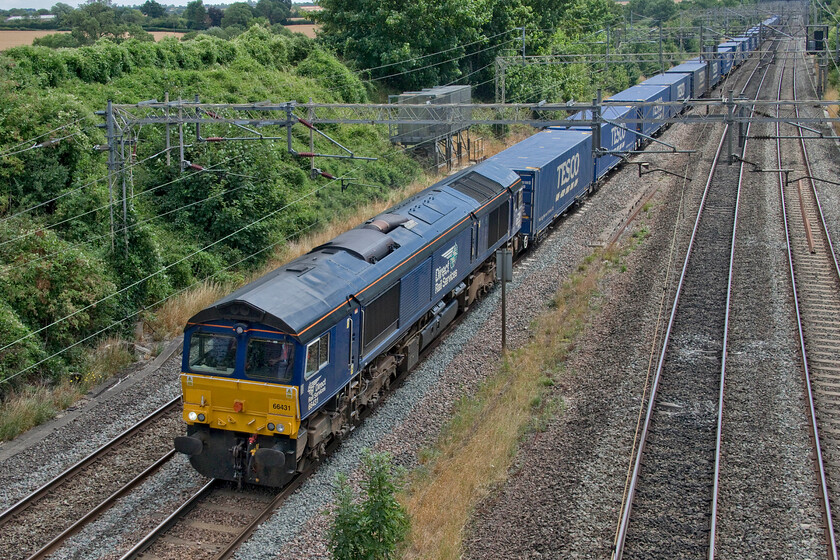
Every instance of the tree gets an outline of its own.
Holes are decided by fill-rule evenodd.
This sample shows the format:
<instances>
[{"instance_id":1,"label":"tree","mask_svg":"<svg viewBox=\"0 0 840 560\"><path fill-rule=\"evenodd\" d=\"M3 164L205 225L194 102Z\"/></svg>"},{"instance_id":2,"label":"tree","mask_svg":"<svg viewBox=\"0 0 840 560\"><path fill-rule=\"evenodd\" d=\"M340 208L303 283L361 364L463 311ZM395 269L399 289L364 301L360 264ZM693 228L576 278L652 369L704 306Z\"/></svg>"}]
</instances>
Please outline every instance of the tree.
<instances>
[{"instance_id":1,"label":"tree","mask_svg":"<svg viewBox=\"0 0 840 560\"><path fill-rule=\"evenodd\" d=\"M78 9L66 14L63 21L71 27L71 33L80 45L92 44L101 37L110 36L118 40L126 30L117 22L116 13L109 0L90 0Z\"/></svg>"},{"instance_id":2,"label":"tree","mask_svg":"<svg viewBox=\"0 0 840 560\"><path fill-rule=\"evenodd\" d=\"M33 39L33 45L38 46L43 46L56 49L59 48L75 48L80 46L77 40L71 34L65 33L55 33Z\"/></svg>"},{"instance_id":3,"label":"tree","mask_svg":"<svg viewBox=\"0 0 840 560\"><path fill-rule=\"evenodd\" d=\"M68 4L59 2L57 3L51 8L50 13L56 16L56 20L60 23L64 17L68 14L73 12L74 8Z\"/></svg>"},{"instance_id":4,"label":"tree","mask_svg":"<svg viewBox=\"0 0 840 560\"><path fill-rule=\"evenodd\" d=\"M194 0L187 4L184 14L184 16L187 21L187 27L191 29L202 30L208 28L208 20L207 11L203 4L203 0Z\"/></svg>"},{"instance_id":5,"label":"tree","mask_svg":"<svg viewBox=\"0 0 840 560\"><path fill-rule=\"evenodd\" d=\"M210 27L221 27L221 22L224 14L223 10L219 8L214 6L207 7L207 14L209 19L209 23Z\"/></svg>"},{"instance_id":6,"label":"tree","mask_svg":"<svg viewBox=\"0 0 840 560\"><path fill-rule=\"evenodd\" d=\"M321 37L325 44L362 69L372 69L371 77L395 76L390 79L391 84L402 89L413 89L447 83L485 66L500 52L492 47L508 46L515 37L515 27L522 25L529 11L520 0L475 0L471 2L454 2L446 0L417 0L410 2L382 2L378 0L321 0L322 11L311 16L322 23Z\"/></svg>"},{"instance_id":7,"label":"tree","mask_svg":"<svg viewBox=\"0 0 840 560\"><path fill-rule=\"evenodd\" d=\"M122 7L121 7L116 10L118 19L121 23L130 26L135 26L140 27L144 21L144 16L140 10Z\"/></svg>"},{"instance_id":8,"label":"tree","mask_svg":"<svg viewBox=\"0 0 840 560\"><path fill-rule=\"evenodd\" d=\"M221 22L221 27L225 28L233 26L239 26L243 28L247 28L250 21L254 16L252 9L247 3L241 2L231 4L224 12L224 15Z\"/></svg>"},{"instance_id":9,"label":"tree","mask_svg":"<svg viewBox=\"0 0 840 560\"><path fill-rule=\"evenodd\" d=\"M149 18L159 18L164 16L166 12L166 8L154 0L148 0L140 7L140 11Z\"/></svg>"},{"instance_id":10,"label":"tree","mask_svg":"<svg viewBox=\"0 0 840 560\"><path fill-rule=\"evenodd\" d=\"M287 0L259 0L254 9L254 11L257 16L266 18L271 24L276 24L285 21L289 16L291 12L291 3Z\"/></svg>"},{"instance_id":11,"label":"tree","mask_svg":"<svg viewBox=\"0 0 840 560\"><path fill-rule=\"evenodd\" d=\"M407 537L409 526L409 520L405 509L396 498L395 494L399 487L400 472L395 473L389 454L374 454L366 450L362 458L365 476L361 483L362 493L362 502L354 503L353 492L345 475L339 475L338 501L329 535L330 549L335 560L354 560L358 559L381 560L393 558L397 547Z\"/></svg>"}]
</instances>

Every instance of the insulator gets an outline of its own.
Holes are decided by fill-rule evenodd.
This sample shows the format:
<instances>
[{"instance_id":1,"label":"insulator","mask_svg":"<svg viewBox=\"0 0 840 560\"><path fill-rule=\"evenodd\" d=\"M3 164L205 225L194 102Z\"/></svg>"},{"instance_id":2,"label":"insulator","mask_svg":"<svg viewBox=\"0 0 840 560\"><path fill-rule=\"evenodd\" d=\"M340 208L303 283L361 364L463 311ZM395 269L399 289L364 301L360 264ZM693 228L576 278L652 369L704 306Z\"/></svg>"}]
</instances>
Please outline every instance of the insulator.
<instances>
[{"instance_id":1,"label":"insulator","mask_svg":"<svg viewBox=\"0 0 840 560\"><path fill-rule=\"evenodd\" d=\"M225 138L221 137L208 137L204 139L204 140L208 142L220 142L225 140Z\"/></svg>"},{"instance_id":2,"label":"insulator","mask_svg":"<svg viewBox=\"0 0 840 560\"><path fill-rule=\"evenodd\" d=\"M335 177L331 174L327 172L323 172L324 171L320 172L321 177L322 176L329 179L335 179Z\"/></svg>"},{"instance_id":3,"label":"insulator","mask_svg":"<svg viewBox=\"0 0 840 560\"><path fill-rule=\"evenodd\" d=\"M188 161L185 161L184 164L186 168L190 168L198 171L202 171L205 169L201 166L196 164L194 164Z\"/></svg>"},{"instance_id":4,"label":"insulator","mask_svg":"<svg viewBox=\"0 0 840 560\"><path fill-rule=\"evenodd\" d=\"M221 117L217 114L213 112L208 110L204 110L205 113L211 117L215 119L221 119Z\"/></svg>"},{"instance_id":5,"label":"insulator","mask_svg":"<svg viewBox=\"0 0 840 560\"><path fill-rule=\"evenodd\" d=\"M306 127L314 130L315 127L311 123L306 120L302 118L298 118L298 121Z\"/></svg>"},{"instance_id":6,"label":"insulator","mask_svg":"<svg viewBox=\"0 0 840 560\"><path fill-rule=\"evenodd\" d=\"M310 157L308 158L316 157L317 154L310 152L299 152L296 154L300 157Z\"/></svg>"},{"instance_id":7,"label":"insulator","mask_svg":"<svg viewBox=\"0 0 840 560\"><path fill-rule=\"evenodd\" d=\"M60 141L57 139L51 139L43 142L32 147L36 148L40 148L49 146L57 143Z\"/></svg>"}]
</instances>

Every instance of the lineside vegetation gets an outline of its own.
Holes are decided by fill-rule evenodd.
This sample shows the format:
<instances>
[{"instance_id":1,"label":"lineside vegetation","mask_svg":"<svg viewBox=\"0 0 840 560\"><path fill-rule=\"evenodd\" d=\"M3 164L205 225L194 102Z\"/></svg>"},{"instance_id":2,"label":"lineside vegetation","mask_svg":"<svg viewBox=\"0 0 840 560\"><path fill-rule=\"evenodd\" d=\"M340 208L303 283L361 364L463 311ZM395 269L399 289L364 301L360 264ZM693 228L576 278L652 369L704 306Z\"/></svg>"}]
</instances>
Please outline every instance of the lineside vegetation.
<instances>
[{"instance_id":1,"label":"lineside vegetation","mask_svg":"<svg viewBox=\"0 0 840 560\"><path fill-rule=\"evenodd\" d=\"M452 419L444 426L436 445L421 452L421 467L414 472L404 500L412 524L404 559L456 559L461 557L463 533L476 505L507 479L520 443L524 437L545 430L551 420L565 409L562 395L553 389L555 385L566 385L576 374L565 366L567 359L592 316L599 311L600 283L610 275L623 272L622 258L638 241L634 237L625 248L599 249L584 259L576 271L558 290L547 311L533 323L531 341L505 356L496 373L486 381L474 396L460 399Z\"/></svg>"}]
</instances>

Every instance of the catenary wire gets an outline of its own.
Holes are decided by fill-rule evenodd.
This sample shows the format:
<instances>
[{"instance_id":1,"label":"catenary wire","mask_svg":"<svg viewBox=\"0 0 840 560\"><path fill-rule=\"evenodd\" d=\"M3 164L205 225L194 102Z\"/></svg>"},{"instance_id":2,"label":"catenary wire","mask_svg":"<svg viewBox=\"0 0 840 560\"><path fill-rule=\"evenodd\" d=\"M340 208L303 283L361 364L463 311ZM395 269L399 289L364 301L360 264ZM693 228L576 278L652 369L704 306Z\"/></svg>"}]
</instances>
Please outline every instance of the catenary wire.
<instances>
[{"instance_id":1,"label":"catenary wire","mask_svg":"<svg viewBox=\"0 0 840 560\"><path fill-rule=\"evenodd\" d=\"M176 265L230 238L305 199L318 193L333 183L329 182L309 192L280 208L271 212L228 234L183 257L136 281L120 289L113 293L83 307L19 338L1 347L0 352L9 348L41 332L65 321L130 289L162 273Z\"/></svg>"},{"instance_id":2,"label":"catenary wire","mask_svg":"<svg viewBox=\"0 0 840 560\"><path fill-rule=\"evenodd\" d=\"M67 218L42 228L38 228L4 241L0 241L0 247L29 237L37 233L38 231L51 230L61 225L111 207L114 204L110 203ZM156 186L150 189L147 189L137 194L127 197L127 200L132 199L152 193L159 189L172 184L192 177L196 175L208 172L218 172L214 168L236 158L232 157L226 160L208 168L203 169L189 175L182 176L165 183Z\"/></svg>"}]
</instances>

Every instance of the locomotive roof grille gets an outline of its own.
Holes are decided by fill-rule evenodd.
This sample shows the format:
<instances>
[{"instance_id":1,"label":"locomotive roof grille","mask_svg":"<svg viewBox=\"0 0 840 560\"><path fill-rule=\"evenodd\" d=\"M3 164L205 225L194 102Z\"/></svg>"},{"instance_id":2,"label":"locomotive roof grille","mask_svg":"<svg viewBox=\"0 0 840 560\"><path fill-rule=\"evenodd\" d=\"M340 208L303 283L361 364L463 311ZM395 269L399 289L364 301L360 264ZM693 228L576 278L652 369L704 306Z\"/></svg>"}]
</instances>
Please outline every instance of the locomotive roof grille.
<instances>
[{"instance_id":1,"label":"locomotive roof grille","mask_svg":"<svg viewBox=\"0 0 840 560\"><path fill-rule=\"evenodd\" d=\"M463 194L469 196L480 203L484 203L500 192L501 188L498 183L475 172L470 172L451 183L450 187Z\"/></svg>"}]
</instances>

